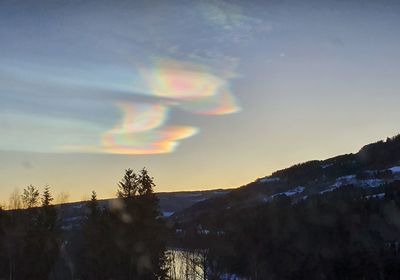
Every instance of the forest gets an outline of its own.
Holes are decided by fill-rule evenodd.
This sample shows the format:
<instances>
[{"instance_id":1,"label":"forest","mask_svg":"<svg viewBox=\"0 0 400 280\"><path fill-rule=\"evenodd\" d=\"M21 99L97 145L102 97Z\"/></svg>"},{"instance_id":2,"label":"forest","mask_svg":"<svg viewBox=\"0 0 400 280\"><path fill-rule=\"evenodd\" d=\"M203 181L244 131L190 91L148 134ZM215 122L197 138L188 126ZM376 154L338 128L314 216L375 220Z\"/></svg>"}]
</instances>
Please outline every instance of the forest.
<instances>
[{"instance_id":1,"label":"forest","mask_svg":"<svg viewBox=\"0 0 400 280\"><path fill-rule=\"evenodd\" d=\"M205 215L196 218L195 223L180 226L186 228L186 235L178 238L183 247L204 248L205 268L208 273L208 279L224 279L223 275L235 275L241 279L400 279L400 180L381 187L376 190L379 194L371 195L367 190L348 185L323 195L310 197L295 204L288 198L283 196L267 204L248 209L234 210L224 213L223 216ZM199 223L205 228L209 229L210 233L206 234L194 226Z\"/></svg>"},{"instance_id":2,"label":"forest","mask_svg":"<svg viewBox=\"0 0 400 280\"><path fill-rule=\"evenodd\" d=\"M49 187L45 188L42 194L33 186L29 186L23 191L22 200L25 209L0 211L0 279L124 279L166 279L165 256L165 229L163 221L160 217L157 198L154 193L154 182L145 168L136 173L131 169L126 170L124 177L119 183L117 193L118 198L112 207L106 209L99 205L95 190L92 194L91 200L86 203L85 216L81 225L80 230L72 232L62 230L57 212L59 208L52 204L53 199Z\"/></svg>"},{"instance_id":3,"label":"forest","mask_svg":"<svg viewBox=\"0 0 400 280\"><path fill-rule=\"evenodd\" d=\"M345 155L322 161L314 161L301 164L273 173L270 177L259 179L245 186L209 198L168 217L162 214L156 193L154 179L145 168L136 172L128 168L117 185L116 197L107 204L97 199L97 193L93 191L90 199L82 204L83 217L79 220L77 228L70 228L63 224L64 208L56 204L48 186L41 192L34 186L28 185L20 196L14 196L14 208L0 210L0 279L58 279L62 280L77 279L135 279L208 280L315 279L400 279L400 181L398 167L390 167L399 164L400 135L364 147L356 154Z\"/></svg>"}]
</instances>

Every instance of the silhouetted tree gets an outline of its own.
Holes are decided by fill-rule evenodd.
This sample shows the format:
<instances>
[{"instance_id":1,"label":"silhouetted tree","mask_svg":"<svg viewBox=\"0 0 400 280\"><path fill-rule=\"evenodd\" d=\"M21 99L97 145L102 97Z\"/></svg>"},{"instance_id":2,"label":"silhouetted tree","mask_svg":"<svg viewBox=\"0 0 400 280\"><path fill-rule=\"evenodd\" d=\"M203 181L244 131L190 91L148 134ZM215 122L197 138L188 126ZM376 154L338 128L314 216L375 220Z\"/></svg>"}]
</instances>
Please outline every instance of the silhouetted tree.
<instances>
[{"instance_id":1,"label":"silhouetted tree","mask_svg":"<svg viewBox=\"0 0 400 280\"><path fill-rule=\"evenodd\" d=\"M100 208L96 192L92 190L91 199L86 205L86 210L85 221L83 227L83 248L79 263L79 274L83 279L94 280L108 279L111 278L109 272L108 268L114 265L113 261L110 257L114 249L112 246L112 239L110 239L110 232L107 228L107 224L105 220L105 216L102 209Z\"/></svg>"},{"instance_id":2,"label":"silhouetted tree","mask_svg":"<svg viewBox=\"0 0 400 280\"><path fill-rule=\"evenodd\" d=\"M14 210L21 209L22 207L21 197L19 189L16 188L11 194L9 198L9 204L8 209L10 210Z\"/></svg>"},{"instance_id":3,"label":"silhouetted tree","mask_svg":"<svg viewBox=\"0 0 400 280\"><path fill-rule=\"evenodd\" d=\"M141 173L137 176L138 178L138 191L139 195L150 195L154 193L154 186L155 188L154 178L149 176L148 172L146 168L144 168L139 172Z\"/></svg>"},{"instance_id":4,"label":"silhouetted tree","mask_svg":"<svg viewBox=\"0 0 400 280\"><path fill-rule=\"evenodd\" d=\"M35 213L29 223L25 240L25 246L22 261L22 268L18 271L19 279L48 279L53 271L52 270L59 254L59 230L57 226L57 212L55 207L51 203L53 199L48 186L46 186L42 195L41 202L41 207L34 212Z\"/></svg>"},{"instance_id":5,"label":"silhouetted tree","mask_svg":"<svg viewBox=\"0 0 400 280\"><path fill-rule=\"evenodd\" d=\"M97 194L94 190L93 192L92 190L91 199L87 204L88 212L87 216L87 220L92 222L97 224L100 216L100 209L99 204L97 198Z\"/></svg>"},{"instance_id":6,"label":"silhouetted tree","mask_svg":"<svg viewBox=\"0 0 400 280\"><path fill-rule=\"evenodd\" d=\"M26 189L23 190L23 194L21 195L23 206L26 208L31 208L37 206L37 205L39 201L39 190L36 189L33 185L29 185Z\"/></svg>"},{"instance_id":7,"label":"silhouetted tree","mask_svg":"<svg viewBox=\"0 0 400 280\"><path fill-rule=\"evenodd\" d=\"M139 269L139 274L145 279L157 279L157 277L166 277L165 262L166 262L165 251L165 240L166 230L159 209L159 203L158 199L154 193L154 186L155 188L154 178L149 175L147 170L143 168L138 176L139 188L139 196L137 201L139 218L137 219L138 227L142 232L143 241L146 249L145 254L148 258L149 263L147 267L141 271Z\"/></svg>"},{"instance_id":8,"label":"silhouetted tree","mask_svg":"<svg viewBox=\"0 0 400 280\"><path fill-rule=\"evenodd\" d=\"M120 198L130 198L135 196L138 190L138 176L134 173L132 169L127 169L125 172L124 178L119 182L118 187L117 196Z\"/></svg>"},{"instance_id":9,"label":"silhouetted tree","mask_svg":"<svg viewBox=\"0 0 400 280\"><path fill-rule=\"evenodd\" d=\"M4 210L0 207L0 279L6 279L9 275L8 276L9 265L8 256L6 248L5 229L4 230L5 224L6 214Z\"/></svg>"},{"instance_id":10,"label":"silhouetted tree","mask_svg":"<svg viewBox=\"0 0 400 280\"><path fill-rule=\"evenodd\" d=\"M115 247L118 252L113 254L119 259L118 263L120 268L113 278L120 279L161 279L165 276L164 267L164 254L165 250L164 237L164 226L162 222L159 218L158 202L153 189L155 185L152 177L149 176L147 171L144 167L138 175L131 169L126 169L124 177L118 186L118 194L119 200L110 214L110 224L113 224L113 232Z\"/></svg>"}]
</instances>

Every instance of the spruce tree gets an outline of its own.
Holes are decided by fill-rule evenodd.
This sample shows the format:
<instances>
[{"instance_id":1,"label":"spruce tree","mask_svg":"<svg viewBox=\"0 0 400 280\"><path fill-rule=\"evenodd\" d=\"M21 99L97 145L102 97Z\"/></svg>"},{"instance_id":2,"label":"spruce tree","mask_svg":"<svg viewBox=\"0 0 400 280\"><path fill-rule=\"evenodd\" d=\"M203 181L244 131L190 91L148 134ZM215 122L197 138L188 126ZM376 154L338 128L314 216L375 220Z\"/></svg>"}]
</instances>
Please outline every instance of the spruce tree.
<instances>
[{"instance_id":1,"label":"spruce tree","mask_svg":"<svg viewBox=\"0 0 400 280\"><path fill-rule=\"evenodd\" d=\"M154 192L153 188L155 187L154 178L149 176L148 172L146 168L143 168L140 172L139 177L138 175L139 189L138 188L139 195L150 195L154 193Z\"/></svg>"},{"instance_id":2,"label":"spruce tree","mask_svg":"<svg viewBox=\"0 0 400 280\"><path fill-rule=\"evenodd\" d=\"M119 207L113 214L117 223L114 230L114 240L118 240L115 247L119 250L118 254L120 267L119 273L113 276L117 279L136 279L140 280L155 279L164 279L165 274L164 267L164 254L165 250L164 239L164 227L159 218L158 201L154 193L154 189L155 185L153 179L144 167L137 176L131 169L127 169L123 179L118 186L118 198L124 198L123 207Z\"/></svg>"},{"instance_id":3,"label":"spruce tree","mask_svg":"<svg viewBox=\"0 0 400 280\"><path fill-rule=\"evenodd\" d=\"M59 231L57 225L57 210L51 203L53 199L48 186L46 186L42 195L41 202L42 202L41 206L30 221L25 239L25 245L22 262L23 269L19 271L20 275L19 279L48 279L53 271L52 271L59 252Z\"/></svg>"},{"instance_id":4,"label":"spruce tree","mask_svg":"<svg viewBox=\"0 0 400 280\"><path fill-rule=\"evenodd\" d=\"M99 205L96 192L92 191L91 200L87 202L86 207L87 210L83 227L83 250L82 259L79 265L80 274L83 279L93 280L108 279L107 267L112 265L112 262L108 263L107 257L111 252L107 247L110 243L109 237L104 227L105 226L103 216L102 210Z\"/></svg>"},{"instance_id":5,"label":"spruce tree","mask_svg":"<svg viewBox=\"0 0 400 280\"><path fill-rule=\"evenodd\" d=\"M141 279L162 279L166 276L165 265L165 226L160 218L159 206L159 202L154 192L155 183L154 182L154 178L150 176L146 168L143 168L140 172L138 177L139 187L139 196L137 202L138 211L137 228L139 228L141 235L140 237L145 249L141 252L141 256L139 258L139 262L141 262L145 259L144 265L139 263L138 268L138 274Z\"/></svg>"},{"instance_id":6,"label":"spruce tree","mask_svg":"<svg viewBox=\"0 0 400 280\"><path fill-rule=\"evenodd\" d=\"M134 173L132 169L127 169L125 172L124 178L119 182L118 187L117 196L120 198L131 198L135 196L138 190L138 176Z\"/></svg>"},{"instance_id":7,"label":"spruce tree","mask_svg":"<svg viewBox=\"0 0 400 280\"><path fill-rule=\"evenodd\" d=\"M89 212L87 218L89 220L94 223L98 222L98 220L100 216L100 211L99 204L97 198L97 193L94 191L92 191L91 198L92 199L88 202L87 207Z\"/></svg>"}]
</instances>

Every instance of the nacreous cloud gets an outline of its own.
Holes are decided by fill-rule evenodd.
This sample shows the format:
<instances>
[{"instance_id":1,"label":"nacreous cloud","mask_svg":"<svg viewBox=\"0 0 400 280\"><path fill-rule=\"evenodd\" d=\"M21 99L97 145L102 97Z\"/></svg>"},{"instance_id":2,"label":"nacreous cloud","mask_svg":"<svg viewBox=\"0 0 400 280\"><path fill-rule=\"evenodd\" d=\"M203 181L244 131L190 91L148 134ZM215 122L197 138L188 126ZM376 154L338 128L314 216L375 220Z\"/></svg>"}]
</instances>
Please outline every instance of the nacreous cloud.
<instances>
[{"instance_id":1,"label":"nacreous cloud","mask_svg":"<svg viewBox=\"0 0 400 280\"><path fill-rule=\"evenodd\" d=\"M181 62L173 60L167 60L164 59L155 61L154 68L141 70L142 76L149 90L150 94L160 97L184 100L189 100L201 97L206 97L214 95L220 87L224 84L223 80L212 74L207 71L206 67L186 62Z\"/></svg>"},{"instance_id":2,"label":"nacreous cloud","mask_svg":"<svg viewBox=\"0 0 400 280\"><path fill-rule=\"evenodd\" d=\"M190 137L198 132L198 128L187 126L165 126L168 110L167 104L175 106L194 114L205 115L220 115L234 113L240 110L235 98L230 91L229 81L214 74L204 65L167 59L157 59L152 67L144 68L140 71L143 85L147 94L156 97L173 101L162 104L146 104L122 103L118 104L124 116L121 121L112 129L103 134L100 147L94 147L91 151L99 151L107 153L136 155L141 154L156 154L173 152L180 140Z\"/></svg>"},{"instance_id":3,"label":"nacreous cloud","mask_svg":"<svg viewBox=\"0 0 400 280\"><path fill-rule=\"evenodd\" d=\"M220 115L234 113L240 109L229 87L229 81L214 74L204 65L167 59L157 59L153 67L140 69L141 77L146 93L154 97L173 101L170 103L166 102L162 104L149 104L119 103L118 105L123 114L122 120L113 128L102 135L101 147L95 147L87 151L134 155L141 154L156 154L173 152L180 140L187 138L198 132L197 128L189 126L164 126L169 110L168 105L180 108L194 114L205 115Z\"/></svg>"},{"instance_id":4,"label":"nacreous cloud","mask_svg":"<svg viewBox=\"0 0 400 280\"><path fill-rule=\"evenodd\" d=\"M165 127L158 130L136 133L117 133L110 131L104 134L102 141L101 151L105 153L118 154L133 155L156 154L168 153L173 152L177 145L178 141L194 135L197 131L197 129L193 127L179 126L173 126L169 127Z\"/></svg>"},{"instance_id":5,"label":"nacreous cloud","mask_svg":"<svg viewBox=\"0 0 400 280\"><path fill-rule=\"evenodd\" d=\"M171 126L155 130L135 133L121 133L111 130L107 132L102 136L100 145L78 146L65 146L61 148L65 152L90 153L104 153L109 154L132 155L160 154L173 152L177 146L180 140L193 136L197 132L196 128L188 126Z\"/></svg>"},{"instance_id":6,"label":"nacreous cloud","mask_svg":"<svg viewBox=\"0 0 400 280\"><path fill-rule=\"evenodd\" d=\"M168 108L160 104L148 104L124 103L123 102L116 104L121 110L123 117L122 121L115 126L110 132L114 133L124 134L141 132L151 130L162 126L166 119L167 115Z\"/></svg>"},{"instance_id":7,"label":"nacreous cloud","mask_svg":"<svg viewBox=\"0 0 400 280\"><path fill-rule=\"evenodd\" d=\"M219 115L230 114L238 112L240 108L234 96L228 91L224 91L220 90L216 95L208 97L201 98L194 100L182 103L181 106L184 110L194 113L204 115Z\"/></svg>"},{"instance_id":8,"label":"nacreous cloud","mask_svg":"<svg viewBox=\"0 0 400 280\"><path fill-rule=\"evenodd\" d=\"M132 155L145 154L153 154L168 153L174 150L178 143L177 141L191 136L195 134L197 129L193 127L177 126L165 127L163 125L167 117L168 108L159 104L148 104L120 103L119 105L124 116L121 123L117 124L114 128L106 132L102 137L101 151L107 153Z\"/></svg>"},{"instance_id":9,"label":"nacreous cloud","mask_svg":"<svg viewBox=\"0 0 400 280\"><path fill-rule=\"evenodd\" d=\"M239 107L234 96L230 91L229 80L218 76L213 73L204 65L167 59L159 59L154 63L154 67L150 69L142 69L141 73L148 93L153 96L171 99L180 107L185 110L195 114L210 115L219 115L233 113L239 111Z\"/></svg>"},{"instance_id":10,"label":"nacreous cloud","mask_svg":"<svg viewBox=\"0 0 400 280\"><path fill-rule=\"evenodd\" d=\"M147 97L141 102L136 101L138 96L115 97L107 110L95 102L87 103L97 115L88 117L84 114L76 115L73 110L70 114L48 114L40 112L20 113L6 113L0 120L0 130L5 132L0 142L0 149L7 150L20 150L36 152L67 153L98 153L136 155L169 153L174 151L181 140L188 138L199 132L198 128L188 125L183 126L176 123L168 123L169 112L178 108L192 114L201 115L220 115L234 113L240 109L233 94L230 90L229 79L214 73L205 65L166 59L159 59L153 65L139 72L138 78ZM110 121L104 122L93 121L104 117L100 114L114 117ZM120 115L113 126L112 121L116 117L113 107L119 109ZM58 105L54 96L47 97Z\"/></svg>"},{"instance_id":11,"label":"nacreous cloud","mask_svg":"<svg viewBox=\"0 0 400 280\"><path fill-rule=\"evenodd\" d=\"M159 104L147 104L126 102L117 104L121 110L122 114L121 120L111 129L106 131L102 136L99 144L84 146L67 146L63 147L64 151L77 152L100 153L134 155L157 154L168 153L173 152L178 143L178 141L189 137L193 135L197 132L197 128L188 126L165 126L164 123L167 117L168 108Z\"/></svg>"}]
</instances>

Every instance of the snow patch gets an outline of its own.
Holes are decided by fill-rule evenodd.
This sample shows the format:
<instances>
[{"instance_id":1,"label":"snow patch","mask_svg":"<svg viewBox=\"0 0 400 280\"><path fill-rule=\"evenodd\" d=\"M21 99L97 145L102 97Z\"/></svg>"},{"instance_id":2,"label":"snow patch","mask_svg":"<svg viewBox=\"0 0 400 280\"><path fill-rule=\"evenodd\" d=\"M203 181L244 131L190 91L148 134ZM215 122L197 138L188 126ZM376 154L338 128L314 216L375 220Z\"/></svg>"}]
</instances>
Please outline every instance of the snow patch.
<instances>
[{"instance_id":1,"label":"snow patch","mask_svg":"<svg viewBox=\"0 0 400 280\"><path fill-rule=\"evenodd\" d=\"M323 194L329 192L331 192L339 188L341 186L335 186L324 190L320 192L319 193L319 194Z\"/></svg>"},{"instance_id":2,"label":"snow patch","mask_svg":"<svg viewBox=\"0 0 400 280\"><path fill-rule=\"evenodd\" d=\"M400 166L396 166L388 169L389 170L394 174L396 174L400 173Z\"/></svg>"},{"instance_id":3,"label":"snow patch","mask_svg":"<svg viewBox=\"0 0 400 280\"><path fill-rule=\"evenodd\" d=\"M335 183L330 187L332 188L338 188L344 185L352 184L357 182L356 177L356 175L346 175L348 176L343 176L336 179Z\"/></svg>"},{"instance_id":4,"label":"snow patch","mask_svg":"<svg viewBox=\"0 0 400 280\"><path fill-rule=\"evenodd\" d=\"M319 194L323 194L329 192L331 192L343 186L352 184L353 185L357 187L366 188L375 188L384 185L386 181L381 179L373 179L361 180L357 180L355 175L349 175L347 176L343 176L336 179L334 184L332 185L328 188L320 192L319 193Z\"/></svg>"},{"instance_id":5,"label":"snow patch","mask_svg":"<svg viewBox=\"0 0 400 280\"><path fill-rule=\"evenodd\" d=\"M337 180L335 181L341 182L345 182L353 180L356 178L356 175L346 175L348 176L344 176L337 178Z\"/></svg>"},{"instance_id":6,"label":"snow patch","mask_svg":"<svg viewBox=\"0 0 400 280\"><path fill-rule=\"evenodd\" d=\"M270 183L279 182L280 180L280 178L278 177L266 177L259 180L262 183Z\"/></svg>"},{"instance_id":7,"label":"snow patch","mask_svg":"<svg viewBox=\"0 0 400 280\"><path fill-rule=\"evenodd\" d=\"M359 181L359 185L360 187L369 188L373 188L378 187L384 184L385 184L385 180L379 179L371 179L367 180L361 180Z\"/></svg>"},{"instance_id":8,"label":"snow patch","mask_svg":"<svg viewBox=\"0 0 400 280\"><path fill-rule=\"evenodd\" d=\"M294 189L288 191L283 193L287 196L291 196L295 195L299 193L302 193L305 189L305 187L299 186Z\"/></svg>"},{"instance_id":9,"label":"snow patch","mask_svg":"<svg viewBox=\"0 0 400 280\"><path fill-rule=\"evenodd\" d=\"M165 211L161 214L163 214L163 216L167 218L172 216L175 212L171 211Z\"/></svg>"},{"instance_id":10,"label":"snow patch","mask_svg":"<svg viewBox=\"0 0 400 280\"><path fill-rule=\"evenodd\" d=\"M367 199L374 198L383 199L385 197L385 193L377 193L379 194L370 195L366 196Z\"/></svg>"},{"instance_id":11,"label":"snow patch","mask_svg":"<svg viewBox=\"0 0 400 280\"><path fill-rule=\"evenodd\" d=\"M283 192L277 193L268 197L263 198L263 199L264 202L268 202L275 198L275 197L285 195L283 196L289 197L302 193L305 189L305 187L299 186L295 188L294 189Z\"/></svg>"}]
</instances>

